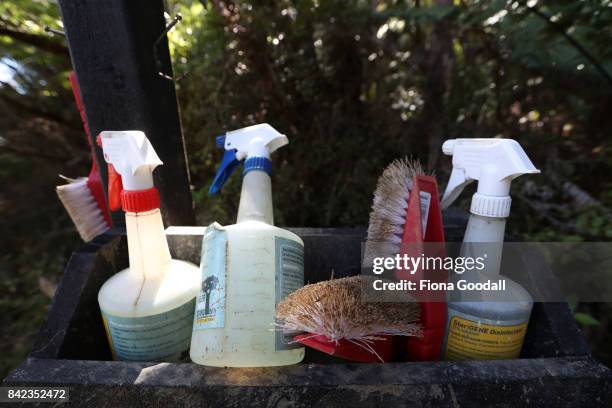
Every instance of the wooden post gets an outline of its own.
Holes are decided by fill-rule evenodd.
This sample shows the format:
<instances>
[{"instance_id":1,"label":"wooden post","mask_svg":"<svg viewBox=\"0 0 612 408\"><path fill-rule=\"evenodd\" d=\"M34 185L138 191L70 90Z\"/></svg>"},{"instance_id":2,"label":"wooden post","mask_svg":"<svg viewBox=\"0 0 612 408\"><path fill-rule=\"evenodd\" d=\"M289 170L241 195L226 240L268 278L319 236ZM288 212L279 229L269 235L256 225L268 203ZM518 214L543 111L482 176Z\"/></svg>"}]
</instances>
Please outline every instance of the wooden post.
<instances>
[{"instance_id":1,"label":"wooden post","mask_svg":"<svg viewBox=\"0 0 612 408\"><path fill-rule=\"evenodd\" d=\"M163 0L58 0L73 63L78 79L92 138L104 130L141 130L145 132L164 164L154 171L154 181L161 194L161 210L166 225L194 225L194 215L189 182L189 177L174 82L158 75L153 46L165 27ZM158 43L157 52L164 73L172 74L167 39ZM97 147L96 156L106 189L106 167L101 150ZM119 212L113 214L113 222L117 225L123 225L123 215Z\"/></svg>"}]
</instances>

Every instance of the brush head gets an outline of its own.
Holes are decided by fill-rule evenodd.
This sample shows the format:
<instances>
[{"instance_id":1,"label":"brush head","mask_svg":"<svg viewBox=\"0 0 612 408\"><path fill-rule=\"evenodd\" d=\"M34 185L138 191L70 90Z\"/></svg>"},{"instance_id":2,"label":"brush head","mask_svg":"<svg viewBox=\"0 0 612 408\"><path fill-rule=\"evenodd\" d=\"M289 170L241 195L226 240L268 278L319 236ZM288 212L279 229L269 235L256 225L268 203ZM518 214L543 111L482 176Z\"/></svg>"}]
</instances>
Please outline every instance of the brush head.
<instances>
[{"instance_id":1,"label":"brush head","mask_svg":"<svg viewBox=\"0 0 612 408\"><path fill-rule=\"evenodd\" d=\"M99 208L94 196L89 188L87 184L87 178L79 178L69 183L56 187L57 194L69 214L79 233L84 242L88 242L98 235L110 229L102 213Z\"/></svg>"},{"instance_id":2,"label":"brush head","mask_svg":"<svg viewBox=\"0 0 612 408\"><path fill-rule=\"evenodd\" d=\"M397 291L395 302L361 302L361 292L364 285L371 285L374 278L363 276L355 276L320 282L305 286L291 294L277 306L276 316L282 329L293 331L304 331L312 334L323 335L333 341L346 340L372 340L384 335L419 336L422 328L416 322L420 314L420 307L406 292Z\"/></svg>"},{"instance_id":3,"label":"brush head","mask_svg":"<svg viewBox=\"0 0 612 408\"><path fill-rule=\"evenodd\" d=\"M367 241L371 243L378 243L382 245L369 245L372 252L376 246L376 257L393 256L399 252L406 220L406 216L410 193L412 189L414 176L418 174L425 174L420 163L414 160L404 158L393 161L383 172L379 178L374 195L367 236ZM368 245L366 244L366 262L368 258Z\"/></svg>"}]
</instances>

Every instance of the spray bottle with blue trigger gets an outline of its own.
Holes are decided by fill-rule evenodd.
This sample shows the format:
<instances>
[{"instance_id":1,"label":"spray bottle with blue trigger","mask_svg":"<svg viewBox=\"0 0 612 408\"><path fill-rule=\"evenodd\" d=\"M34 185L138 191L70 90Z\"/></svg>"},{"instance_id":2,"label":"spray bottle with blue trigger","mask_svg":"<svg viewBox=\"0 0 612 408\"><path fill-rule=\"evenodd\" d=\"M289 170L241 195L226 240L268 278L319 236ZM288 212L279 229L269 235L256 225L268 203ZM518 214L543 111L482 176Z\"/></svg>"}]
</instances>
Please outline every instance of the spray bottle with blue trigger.
<instances>
[{"instance_id":1,"label":"spray bottle with blue trigger","mask_svg":"<svg viewBox=\"0 0 612 408\"><path fill-rule=\"evenodd\" d=\"M510 213L511 199L509 195L511 182L520 175L539 173L517 141L498 138L482 139L447 139L442 148L444 153L453 157L451 175L441 202L442 209L450 206L468 184L474 181L478 182L477 192L472 196L470 215L461 250L461 257L481 258L484 264L483 271L464 275L451 274L451 280L465 279L469 282L481 282L499 279L506 221ZM518 358L521 350L533 303L531 296L521 285L504 276L500 281L504 291L482 291L475 295L454 291L448 300L448 317L442 357L448 360L464 360Z\"/></svg>"},{"instance_id":2,"label":"spray bottle with blue trigger","mask_svg":"<svg viewBox=\"0 0 612 408\"><path fill-rule=\"evenodd\" d=\"M242 190L236 224L225 226L215 223L207 227L203 242L201 266L202 272L202 286L196 302L191 349L191 358L194 362L205 365L235 367L254 367L287 365L301 361L304 355L304 349L292 343L290 337L274 329L276 304L287 295L303 286L303 242L296 234L273 225L273 214L271 181L272 165L270 154L288 143L288 138L267 124L260 124L233 131L217 138L217 145L225 149L224 157L209 191L211 195L217 194L228 179L244 159Z\"/></svg>"}]
</instances>

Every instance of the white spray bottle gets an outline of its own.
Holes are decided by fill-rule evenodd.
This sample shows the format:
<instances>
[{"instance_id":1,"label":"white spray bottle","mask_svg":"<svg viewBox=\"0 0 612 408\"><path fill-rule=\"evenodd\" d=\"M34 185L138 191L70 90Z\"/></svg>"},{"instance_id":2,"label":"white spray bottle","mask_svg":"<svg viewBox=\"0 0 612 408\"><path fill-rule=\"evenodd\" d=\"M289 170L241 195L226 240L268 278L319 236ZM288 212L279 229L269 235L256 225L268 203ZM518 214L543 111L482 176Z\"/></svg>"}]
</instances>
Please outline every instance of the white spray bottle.
<instances>
[{"instance_id":1,"label":"white spray bottle","mask_svg":"<svg viewBox=\"0 0 612 408\"><path fill-rule=\"evenodd\" d=\"M476 299L473 292L464 296L469 299L463 299L461 294L451 297L448 302L448 317L442 357L448 360L474 360L519 358L533 303L532 298L523 287L506 277L500 282L500 267L506 220L510 212L511 199L509 195L512 180L524 174L539 173L516 140L492 138L488 139L449 139L442 146L443 153L453 156L453 169L441 203L442 208L448 208L460 194L465 186L475 180L478 182L477 192L472 197L470 215L461 250L461 256L475 258L479 257L484 266L481 273L470 272L464 277L453 273L452 280L464 279L470 282L498 281L500 287L495 291L478 293L481 299Z\"/></svg>"},{"instance_id":2,"label":"white spray bottle","mask_svg":"<svg viewBox=\"0 0 612 408\"><path fill-rule=\"evenodd\" d=\"M216 194L244 158L243 181L237 223L224 227L215 223L206 229L203 243L201 267L202 271L202 285L197 299L190 354L192 360L197 363L212 366L245 367L277 366L299 363L304 357L304 348L291 343L291 338L275 329L275 306L287 295L303 286L303 241L292 232L274 226L270 175L271 167L270 154L288 143L288 139L266 123L229 132L216 140L227 151L209 193Z\"/></svg>"},{"instance_id":3,"label":"white spray bottle","mask_svg":"<svg viewBox=\"0 0 612 408\"><path fill-rule=\"evenodd\" d=\"M189 262L171 259L159 208L160 199L158 190L154 187L152 173L156 166L163 164L143 132L137 131L104 131L99 135L105 159L109 165L109 202L113 210L118 208L119 200L125 215L130 267L119 272L107 280L99 291L98 300L111 349L114 359L133 361L175 361L185 358L190 344L191 330L196 297L199 285L199 269Z\"/></svg>"}]
</instances>

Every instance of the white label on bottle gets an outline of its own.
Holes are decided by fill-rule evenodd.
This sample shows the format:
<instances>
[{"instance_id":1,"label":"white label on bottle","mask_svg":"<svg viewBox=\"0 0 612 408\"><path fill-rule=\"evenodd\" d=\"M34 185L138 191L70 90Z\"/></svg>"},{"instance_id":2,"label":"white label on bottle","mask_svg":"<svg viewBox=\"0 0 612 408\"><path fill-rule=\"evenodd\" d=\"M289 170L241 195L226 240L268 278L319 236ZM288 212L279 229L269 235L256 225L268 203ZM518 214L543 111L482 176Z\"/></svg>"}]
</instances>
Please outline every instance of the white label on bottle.
<instances>
[{"instance_id":1,"label":"white label on bottle","mask_svg":"<svg viewBox=\"0 0 612 408\"><path fill-rule=\"evenodd\" d=\"M276 304L293 292L304 286L304 247L295 241L280 237L275 237L275 250L276 276L275 281L276 285L275 296ZM277 329L276 334L275 348L277 351L303 347L297 343L291 343L294 336L298 333L284 332Z\"/></svg>"},{"instance_id":2,"label":"white label on bottle","mask_svg":"<svg viewBox=\"0 0 612 408\"><path fill-rule=\"evenodd\" d=\"M102 312L103 321L114 359L130 361L177 361L187 357L191 339L191 324L193 316L195 298L176 308L166 312L154 315L142 317L121 317Z\"/></svg>"},{"instance_id":3,"label":"white label on bottle","mask_svg":"<svg viewBox=\"0 0 612 408\"><path fill-rule=\"evenodd\" d=\"M225 284L227 261L227 234L218 223L213 223L206 230L203 240L200 269L202 274L201 287L196 300L195 314L193 324L193 329L197 330L213 328L220 328L224 327L225 307Z\"/></svg>"},{"instance_id":4,"label":"white label on bottle","mask_svg":"<svg viewBox=\"0 0 612 408\"><path fill-rule=\"evenodd\" d=\"M427 223L428 219L431 200L431 195L429 192L421 191L420 194L420 203L421 217L422 227L423 239L426 234Z\"/></svg>"}]
</instances>

